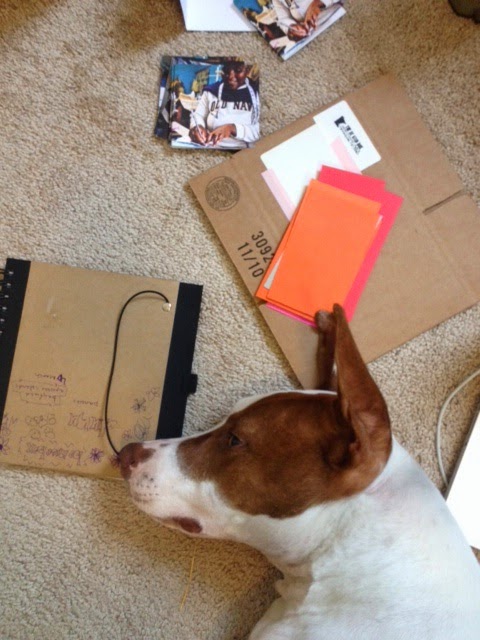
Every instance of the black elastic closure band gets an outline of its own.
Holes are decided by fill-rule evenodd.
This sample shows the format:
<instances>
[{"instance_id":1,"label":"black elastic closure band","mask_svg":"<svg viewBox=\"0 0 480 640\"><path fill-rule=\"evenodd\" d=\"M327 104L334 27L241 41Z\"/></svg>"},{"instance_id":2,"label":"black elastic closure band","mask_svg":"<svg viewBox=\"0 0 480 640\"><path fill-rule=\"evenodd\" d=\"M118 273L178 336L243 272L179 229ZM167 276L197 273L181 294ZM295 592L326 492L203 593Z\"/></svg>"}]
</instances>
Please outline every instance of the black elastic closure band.
<instances>
[{"instance_id":1,"label":"black elastic closure band","mask_svg":"<svg viewBox=\"0 0 480 640\"><path fill-rule=\"evenodd\" d=\"M104 414L105 432L110 445L115 454L118 456L119 452L113 443L109 430L108 421L108 407L111 387L112 383L116 360L119 335L119 331L123 315L127 307L133 300L141 295L148 294L153 294L162 298L166 304L170 304L169 300L163 293L153 290L142 290L131 296L124 304L119 315L116 326L112 362L108 381L105 401Z\"/></svg>"}]
</instances>

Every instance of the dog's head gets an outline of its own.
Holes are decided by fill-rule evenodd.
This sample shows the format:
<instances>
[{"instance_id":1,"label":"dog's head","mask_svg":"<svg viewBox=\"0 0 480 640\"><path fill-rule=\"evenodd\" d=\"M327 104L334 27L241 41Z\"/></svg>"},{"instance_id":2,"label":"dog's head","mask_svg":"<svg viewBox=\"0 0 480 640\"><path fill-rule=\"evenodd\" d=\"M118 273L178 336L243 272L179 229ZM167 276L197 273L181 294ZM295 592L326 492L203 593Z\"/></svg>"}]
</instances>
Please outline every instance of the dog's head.
<instances>
[{"instance_id":1,"label":"dog's head","mask_svg":"<svg viewBox=\"0 0 480 640\"><path fill-rule=\"evenodd\" d=\"M386 464L391 448L391 434L388 413L384 400L361 357L352 337L342 308L336 304L332 313L319 312L316 318L319 334L318 358L320 391L298 391L277 393L242 401L219 426L198 436L180 439L129 444L120 453L121 472L128 481L132 498L139 508L168 526L179 528L191 534L240 540L261 548L272 524L288 523L290 531L294 531L296 520L314 507L347 498L364 490L378 475Z\"/></svg>"}]
</instances>

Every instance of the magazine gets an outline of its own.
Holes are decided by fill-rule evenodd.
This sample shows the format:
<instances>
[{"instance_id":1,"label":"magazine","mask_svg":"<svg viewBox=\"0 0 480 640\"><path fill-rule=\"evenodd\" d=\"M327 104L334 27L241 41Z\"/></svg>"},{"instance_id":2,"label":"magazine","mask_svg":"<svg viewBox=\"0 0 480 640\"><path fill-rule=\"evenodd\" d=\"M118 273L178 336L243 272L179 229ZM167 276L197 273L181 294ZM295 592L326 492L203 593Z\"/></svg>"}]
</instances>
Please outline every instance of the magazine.
<instances>
[{"instance_id":1,"label":"magazine","mask_svg":"<svg viewBox=\"0 0 480 640\"><path fill-rule=\"evenodd\" d=\"M343 5L345 0L234 0L234 5L242 13L282 59L287 60L328 28L346 13Z\"/></svg>"},{"instance_id":2,"label":"magazine","mask_svg":"<svg viewBox=\"0 0 480 640\"><path fill-rule=\"evenodd\" d=\"M237 150L252 146L260 137L259 123L260 119L259 76L258 65L248 63L239 58L217 57L204 58L198 57L174 57L164 56L161 61L161 72L158 111L155 133L158 137L168 138L173 148L191 148Z\"/></svg>"}]
</instances>

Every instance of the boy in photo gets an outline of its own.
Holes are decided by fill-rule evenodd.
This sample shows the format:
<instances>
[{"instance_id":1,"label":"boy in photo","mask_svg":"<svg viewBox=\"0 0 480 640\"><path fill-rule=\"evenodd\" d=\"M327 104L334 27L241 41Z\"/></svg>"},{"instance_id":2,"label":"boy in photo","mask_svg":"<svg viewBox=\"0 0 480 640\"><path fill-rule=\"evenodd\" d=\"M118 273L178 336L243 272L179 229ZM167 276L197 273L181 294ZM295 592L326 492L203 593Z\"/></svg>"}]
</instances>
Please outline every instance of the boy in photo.
<instances>
[{"instance_id":1,"label":"boy in photo","mask_svg":"<svg viewBox=\"0 0 480 640\"><path fill-rule=\"evenodd\" d=\"M202 146L209 147L239 149L253 145L260 137L259 125L260 111L258 80L254 80L248 76L248 69L245 61L235 60L228 60L223 64L222 79L204 87L201 94L196 109L191 113L189 135L192 142Z\"/></svg>"}]
</instances>

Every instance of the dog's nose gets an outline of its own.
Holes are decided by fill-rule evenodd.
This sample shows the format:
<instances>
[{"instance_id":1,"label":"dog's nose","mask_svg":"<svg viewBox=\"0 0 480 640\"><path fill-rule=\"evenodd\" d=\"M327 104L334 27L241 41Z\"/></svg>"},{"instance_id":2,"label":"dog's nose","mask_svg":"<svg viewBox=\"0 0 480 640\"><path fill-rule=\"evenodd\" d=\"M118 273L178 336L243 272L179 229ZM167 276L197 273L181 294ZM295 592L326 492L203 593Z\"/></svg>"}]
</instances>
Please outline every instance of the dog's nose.
<instances>
[{"instance_id":1,"label":"dog's nose","mask_svg":"<svg viewBox=\"0 0 480 640\"><path fill-rule=\"evenodd\" d=\"M130 476L132 467L136 467L139 463L148 459L153 453L153 449L145 448L142 443L134 442L135 443L130 443L123 447L119 454L120 469L122 476L127 480Z\"/></svg>"}]
</instances>

